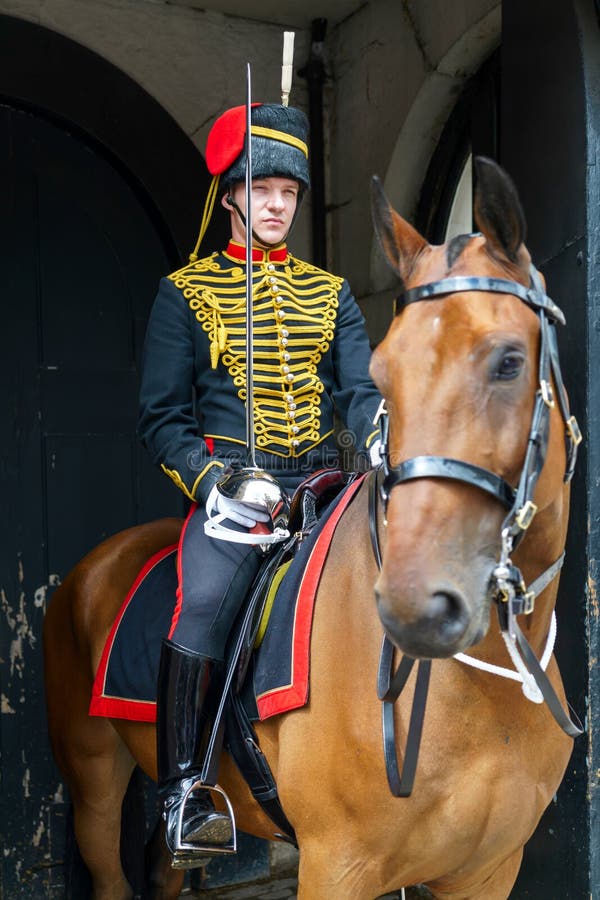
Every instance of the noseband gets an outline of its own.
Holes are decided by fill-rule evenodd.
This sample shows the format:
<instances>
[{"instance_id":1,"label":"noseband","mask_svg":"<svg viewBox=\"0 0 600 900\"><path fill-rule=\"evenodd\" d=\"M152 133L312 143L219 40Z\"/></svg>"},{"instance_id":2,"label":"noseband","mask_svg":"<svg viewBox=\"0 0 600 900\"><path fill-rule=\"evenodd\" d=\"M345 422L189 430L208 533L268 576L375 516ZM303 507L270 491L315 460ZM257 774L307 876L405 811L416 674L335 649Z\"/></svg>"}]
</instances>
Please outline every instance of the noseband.
<instances>
[{"instance_id":1,"label":"noseband","mask_svg":"<svg viewBox=\"0 0 600 900\"><path fill-rule=\"evenodd\" d=\"M574 471L578 447L582 438L576 419L570 413L559 361L556 323L565 324L565 317L557 305L545 294L539 273L531 266L529 288L510 280L481 276L447 278L410 289L396 299L396 316L409 304L463 292L477 291L515 295L538 315L540 327L540 347L538 369L538 382L523 469L515 488L497 474L466 461L440 456L419 456L408 459L395 466L390 465L389 446L389 417L383 400L375 420L381 430L383 478L378 487L386 512L392 488L409 481L422 478L450 479L475 487L493 496L507 511L501 530L501 556L491 575L490 592L497 605L502 634L515 664L533 678L556 721L567 734L575 736L583 732L563 710L550 682L518 625L516 615L532 613L535 598L560 570L562 557L527 590L521 571L511 562L510 555L523 537L538 510L533 498L536 484L545 462L550 424L550 413L557 401L564 424L567 456L564 483L570 482ZM393 647L385 636L378 678L378 694L383 703L384 752L389 785L394 796L408 796L412 790L423 721L430 664L429 660L420 660L402 775L399 771L396 757L393 706L406 681L415 660L405 656L392 677ZM371 534L374 552L380 568L381 556L376 527L376 482L372 479ZM516 649L517 642L524 661L520 659ZM555 386L556 402L552 386L552 378Z\"/></svg>"}]
</instances>

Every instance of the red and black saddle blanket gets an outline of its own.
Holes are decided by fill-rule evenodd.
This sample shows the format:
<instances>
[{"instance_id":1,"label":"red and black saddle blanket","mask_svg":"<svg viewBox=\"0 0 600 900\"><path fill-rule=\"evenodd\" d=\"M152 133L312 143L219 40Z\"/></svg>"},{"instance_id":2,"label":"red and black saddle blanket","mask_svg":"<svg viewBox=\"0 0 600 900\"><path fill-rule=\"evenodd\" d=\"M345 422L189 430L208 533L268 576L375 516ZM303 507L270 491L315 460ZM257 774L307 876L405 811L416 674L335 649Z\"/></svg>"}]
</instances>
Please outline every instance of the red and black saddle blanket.
<instances>
[{"instance_id":1,"label":"red and black saddle blanket","mask_svg":"<svg viewBox=\"0 0 600 900\"><path fill-rule=\"evenodd\" d=\"M350 482L327 508L286 569L276 572L269 599L270 613L259 629L260 643L254 654L252 670L254 699L260 720L306 705L309 694L310 640L314 604L322 571L337 526L343 513L357 493L364 475ZM95 679L89 711L91 715L148 722L156 721L156 688L162 638L169 633L177 586L177 545L170 545L149 559L137 576L116 617L106 642Z\"/></svg>"}]
</instances>

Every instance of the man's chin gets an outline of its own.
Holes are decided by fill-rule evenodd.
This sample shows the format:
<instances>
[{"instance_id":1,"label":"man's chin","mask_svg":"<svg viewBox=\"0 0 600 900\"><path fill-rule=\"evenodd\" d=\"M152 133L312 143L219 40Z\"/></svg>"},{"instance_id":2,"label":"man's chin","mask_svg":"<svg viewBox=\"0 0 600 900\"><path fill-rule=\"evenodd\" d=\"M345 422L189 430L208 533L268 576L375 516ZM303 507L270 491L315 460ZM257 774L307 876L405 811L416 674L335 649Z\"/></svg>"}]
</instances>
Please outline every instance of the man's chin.
<instances>
[{"instance_id":1,"label":"man's chin","mask_svg":"<svg viewBox=\"0 0 600 900\"><path fill-rule=\"evenodd\" d=\"M283 233L279 230L271 234L263 230L259 233L254 228L255 241L258 245L267 248L271 248L284 243L288 233Z\"/></svg>"}]
</instances>

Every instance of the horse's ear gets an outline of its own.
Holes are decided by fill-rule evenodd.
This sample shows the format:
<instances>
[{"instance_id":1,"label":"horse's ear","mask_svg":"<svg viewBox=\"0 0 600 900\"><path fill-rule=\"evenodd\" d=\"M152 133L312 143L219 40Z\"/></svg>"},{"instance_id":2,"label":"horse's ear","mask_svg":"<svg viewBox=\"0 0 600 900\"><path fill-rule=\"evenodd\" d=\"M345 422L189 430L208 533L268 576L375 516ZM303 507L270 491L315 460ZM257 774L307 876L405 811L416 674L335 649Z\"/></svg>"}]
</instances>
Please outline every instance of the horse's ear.
<instances>
[{"instance_id":1,"label":"horse's ear","mask_svg":"<svg viewBox=\"0 0 600 900\"><path fill-rule=\"evenodd\" d=\"M474 216L476 225L488 241L495 256L504 257L513 263L518 263L518 252L525 239L526 227L524 216L516 188L506 172L495 162L485 157L476 157L474 161L476 178L474 206Z\"/></svg>"},{"instance_id":2,"label":"horse's ear","mask_svg":"<svg viewBox=\"0 0 600 900\"><path fill-rule=\"evenodd\" d=\"M371 203L374 226L386 258L393 269L401 278L405 282L413 268L418 255L429 243L406 221L392 208L385 194L380 179L373 175L371 187Z\"/></svg>"}]
</instances>

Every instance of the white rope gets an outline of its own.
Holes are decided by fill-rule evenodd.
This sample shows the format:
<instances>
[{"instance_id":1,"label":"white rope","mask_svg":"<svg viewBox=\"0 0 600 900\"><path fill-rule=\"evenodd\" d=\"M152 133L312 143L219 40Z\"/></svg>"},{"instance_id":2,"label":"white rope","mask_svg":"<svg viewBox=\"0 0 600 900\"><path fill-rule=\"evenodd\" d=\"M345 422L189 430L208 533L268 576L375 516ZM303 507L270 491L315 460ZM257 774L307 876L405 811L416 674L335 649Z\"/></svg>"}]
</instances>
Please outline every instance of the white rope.
<instances>
[{"instance_id":1,"label":"white rope","mask_svg":"<svg viewBox=\"0 0 600 900\"><path fill-rule=\"evenodd\" d=\"M455 654L453 658L474 668L505 678L521 682L524 695L534 703L543 703L543 697L533 677L528 671L516 648L515 641L503 632L503 634L507 649L515 666L515 671L483 661L463 653ZM557 630L556 616L553 610L550 626L544 651L540 663L541 668L545 671L548 665L553 652Z\"/></svg>"}]
</instances>

